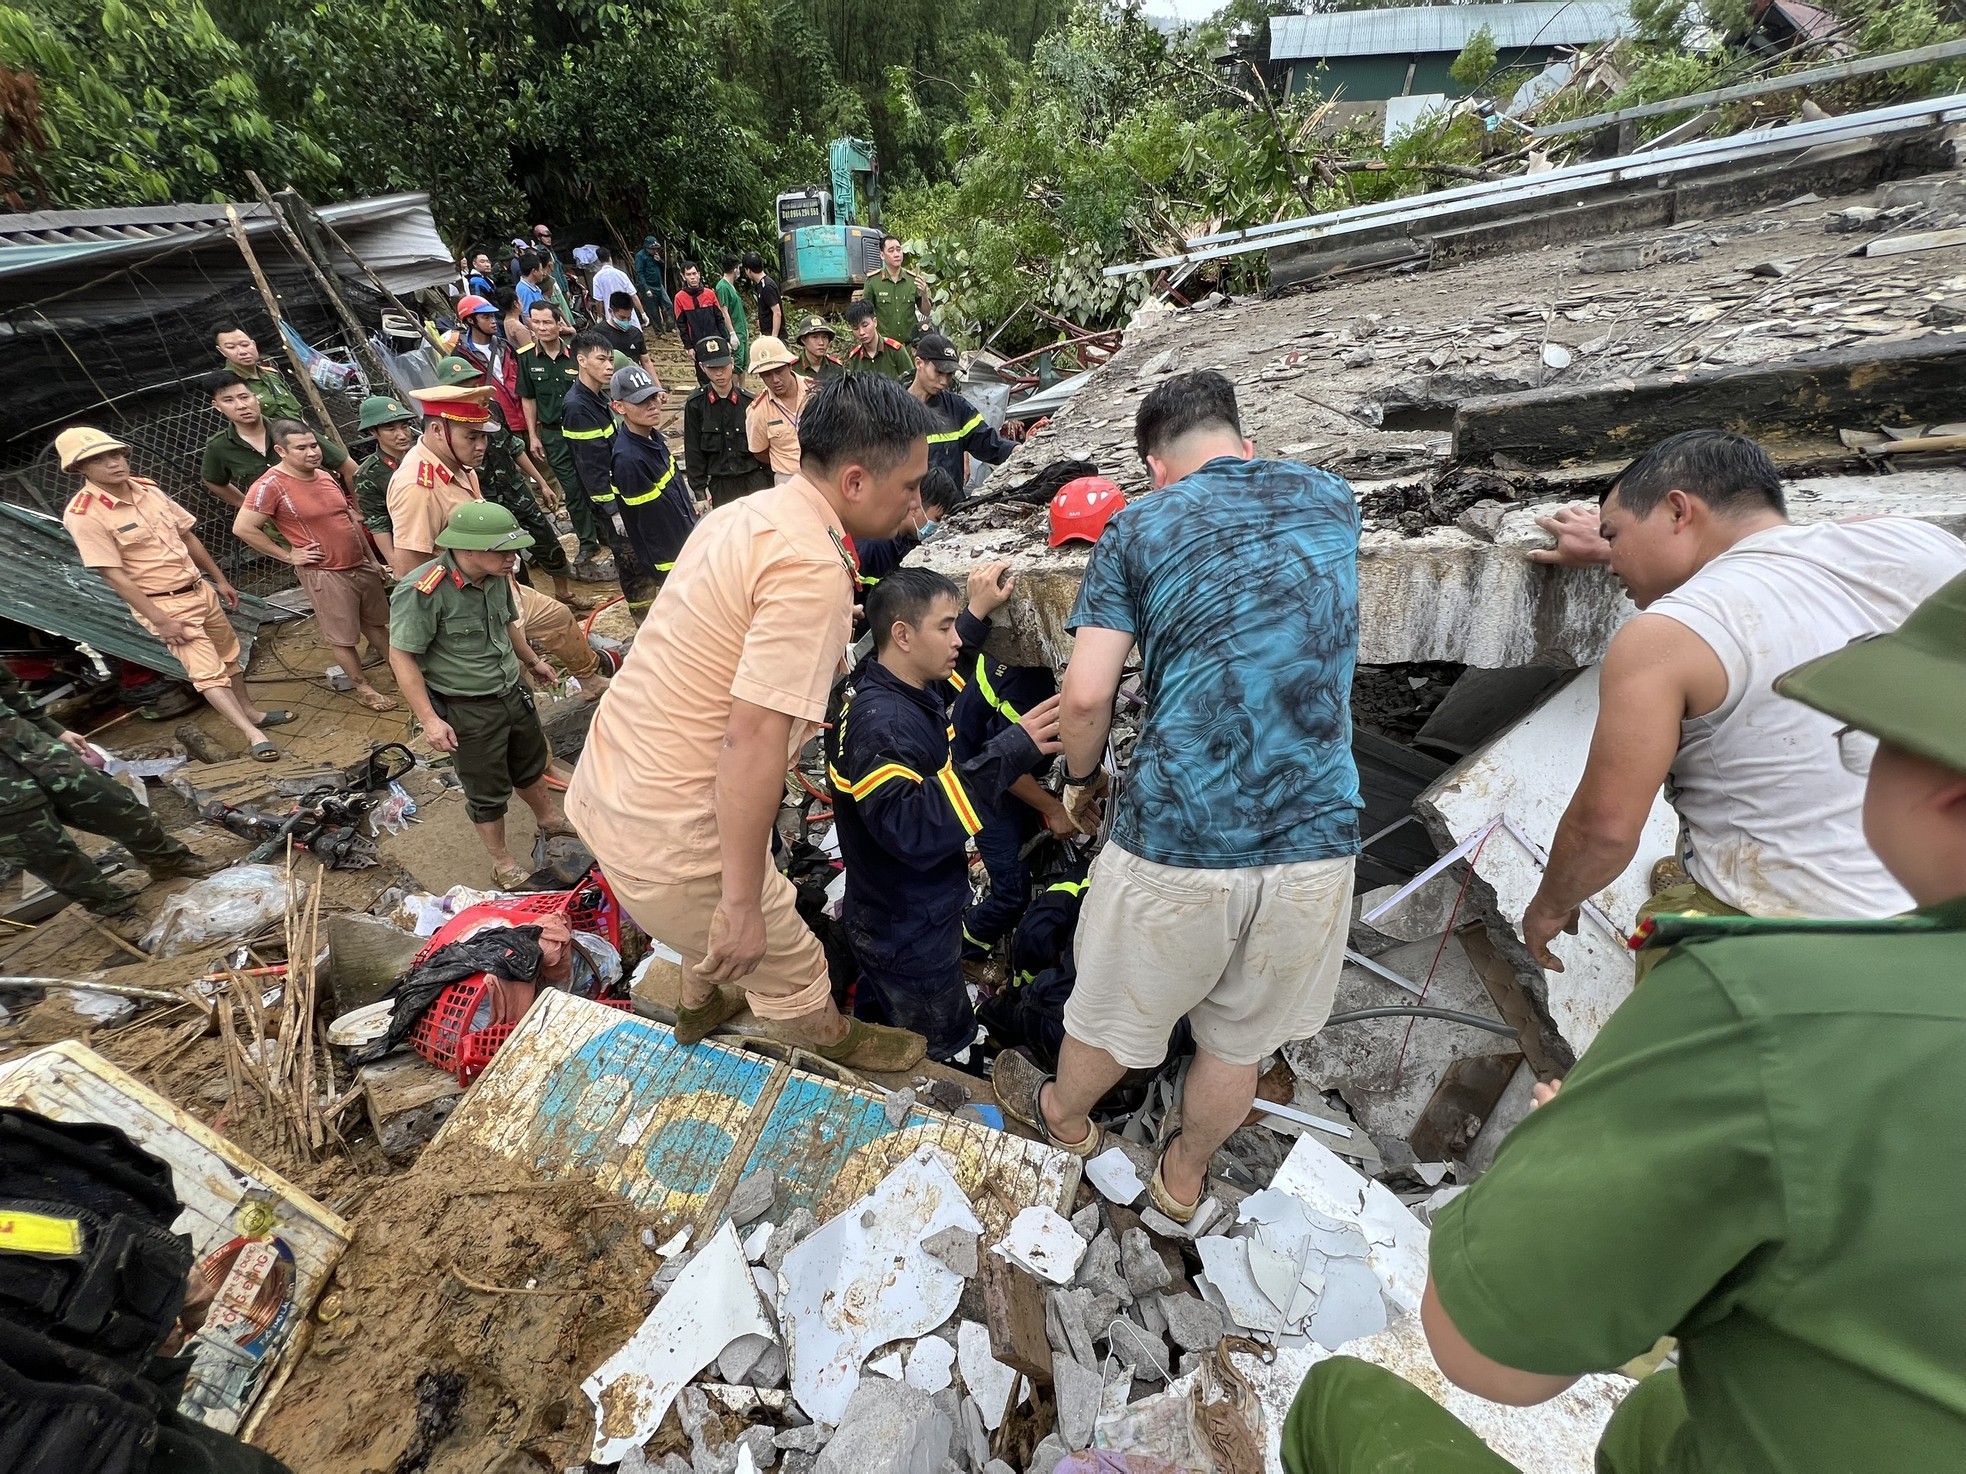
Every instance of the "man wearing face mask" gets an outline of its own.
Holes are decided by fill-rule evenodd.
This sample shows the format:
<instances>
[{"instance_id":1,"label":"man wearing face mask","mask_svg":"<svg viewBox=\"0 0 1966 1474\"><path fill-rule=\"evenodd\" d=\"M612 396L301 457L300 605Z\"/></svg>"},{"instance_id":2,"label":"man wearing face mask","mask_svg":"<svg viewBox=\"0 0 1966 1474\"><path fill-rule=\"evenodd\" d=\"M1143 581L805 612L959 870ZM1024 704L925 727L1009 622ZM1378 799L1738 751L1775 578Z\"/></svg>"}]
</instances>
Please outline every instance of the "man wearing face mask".
<instances>
[{"instance_id":1,"label":"man wearing face mask","mask_svg":"<svg viewBox=\"0 0 1966 1474\"><path fill-rule=\"evenodd\" d=\"M1570 567L1608 563L1641 612L1614 635L1601 667L1598 717L1584 773L1556 832L1544 878L1523 919L1524 943L1542 966L1562 970L1549 944L1559 931L1575 931L1581 903L1620 876L1636 855L1642 826L1663 784L1681 819L1680 859L1691 882L1661 887L1640 911L1778 917L1876 918L1907 910L1908 896L1864 843L1860 828L1863 782L1839 766L1832 721L1775 695L1773 677L1802 662L1895 627L1926 597L1966 567L1966 543L1933 526L1904 516L1798 526L1789 523L1779 472L1752 440L1717 430L1695 430L1664 439L1622 473L1595 512L1573 507L1541 522L1558 545L1531 558Z\"/></svg>"},{"instance_id":2,"label":"man wearing face mask","mask_svg":"<svg viewBox=\"0 0 1966 1474\"><path fill-rule=\"evenodd\" d=\"M597 327L617 352L624 354L647 372L653 374L644 331L635 314L634 300L627 292L616 291L608 298L606 315Z\"/></svg>"}]
</instances>

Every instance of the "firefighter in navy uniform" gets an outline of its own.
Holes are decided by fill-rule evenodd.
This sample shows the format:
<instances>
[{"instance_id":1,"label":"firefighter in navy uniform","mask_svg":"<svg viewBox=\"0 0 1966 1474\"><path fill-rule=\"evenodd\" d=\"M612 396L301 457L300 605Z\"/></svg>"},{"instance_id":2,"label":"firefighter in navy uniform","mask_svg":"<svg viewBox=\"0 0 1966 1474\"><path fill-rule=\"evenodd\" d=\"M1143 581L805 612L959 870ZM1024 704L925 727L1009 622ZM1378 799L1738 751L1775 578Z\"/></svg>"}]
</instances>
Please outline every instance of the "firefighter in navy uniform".
<instances>
[{"instance_id":1,"label":"firefighter in navy uniform","mask_svg":"<svg viewBox=\"0 0 1966 1474\"><path fill-rule=\"evenodd\" d=\"M595 508L597 534L612 552L625 603L638 624L655 597L654 577L637 553L613 490L613 442L617 429L609 398L613 373L614 349L605 335L589 330L576 335L573 346L579 377L567 390L562 406L562 432L582 487Z\"/></svg>"},{"instance_id":2,"label":"firefighter in navy uniform","mask_svg":"<svg viewBox=\"0 0 1966 1474\"><path fill-rule=\"evenodd\" d=\"M611 492L639 561L653 574L652 589L658 592L697 520L690 490L658 426L665 392L646 370L637 365L615 370L608 389L612 409L621 419L611 440Z\"/></svg>"},{"instance_id":3,"label":"firefighter in navy uniform","mask_svg":"<svg viewBox=\"0 0 1966 1474\"><path fill-rule=\"evenodd\" d=\"M686 400L684 410L684 470L693 490L716 507L773 484L772 472L749 449L746 415L753 398L737 380L731 343L719 333L699 339L695 351L697 372L705 384Z\"/></svg>"},{"instance_id":4,"label":"firefighter in navy uniform","mask_svg":"<svg viewBox=\"0 0 1966 1474\"><path fill-rule=\"evenodd\" d=\"M949 709L957 689L951 680L966 650L972 663L988 634L988 617L1009 594L1008 564L981 564L970 576L966 611L957 585L931 570L906 567L888 575L868 596L867 613L875 650L840 687L824 742L846 877L843 923L860 969L860 1008L881 1011L885 1021L925 1035L931 1058L965 1063L977 1025L961 967L962 913L969 898L966 844L998 810L1008 787L1043 755L1058 752L1058 701L1043 703L964 763L954 759Z\"/></svg>"},{"instance_id":5,"label":"firefighter in navy uniform","mask_svg":"<svg viewBox=\"0 0 1966 1474\"><path fill-rule=\"evenodd\" d=\"M1002 433L990 426L981 411L951 388L960 369L960 353L949 339L933 332L922 335L914 344L915 370L908 390L942 421L942 427L928 436L929 465L947 470L958 488L967 489L967 454L995 466L1008 459L1026 433L1021 421L1006 421Z\"/></svg>"},{"instance_id":6,"label":"firefighter in navy uniform","mask_svg":"<svg viewBox=\"0 0 1966 1474\"><path fill-rule=\"evenodd\" d=\"M1079 832L1060 799L1043 788L1039 776L1052 764L1040 757L1010 785L1007 801L973 838L990 878L990 894L969 909L963 925L963 956L966 961L982 961L996 942L1017 925L1030 899L1031 874L1023 852L1042 831L1063 838ZM959 762L975 757L1022 719L1025 713L1058 694L1056 677L1048 666L1013 666L978 653L963 673L968 677L954 707L954 751Z\"/></svg>"}]
</instances>

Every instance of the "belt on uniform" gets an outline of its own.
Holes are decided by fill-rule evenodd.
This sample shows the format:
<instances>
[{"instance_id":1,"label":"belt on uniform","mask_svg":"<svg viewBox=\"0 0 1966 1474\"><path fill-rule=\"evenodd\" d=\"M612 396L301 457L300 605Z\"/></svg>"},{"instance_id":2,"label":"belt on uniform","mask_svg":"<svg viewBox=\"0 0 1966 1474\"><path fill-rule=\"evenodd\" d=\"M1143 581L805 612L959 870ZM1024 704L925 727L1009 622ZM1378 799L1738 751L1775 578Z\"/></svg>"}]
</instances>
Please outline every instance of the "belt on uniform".
<instances>
[{"instance_id":1,"label":"belt on uniform","mask_svg":"<svg viewBox=\"0 0 1966 1474\"><path fill-rule=\"evenodd\" d=\"M439 691L429 688L434 695L447 702L478 702L482 703L501 702L510 694L510 690L493 694L463 695Z\"/></svg>"},{"instance_id":2,"label":"belt on uniform","mask_svg":"<svg viewBox=\"0 0 1966 1474\"><path fill-rule=\"evenodd\" d=\"M204 581L200 579L177 589L145 595L150 598L158 598L173 597L193 592L201 587Z\"/></svg>"}]
</instances>

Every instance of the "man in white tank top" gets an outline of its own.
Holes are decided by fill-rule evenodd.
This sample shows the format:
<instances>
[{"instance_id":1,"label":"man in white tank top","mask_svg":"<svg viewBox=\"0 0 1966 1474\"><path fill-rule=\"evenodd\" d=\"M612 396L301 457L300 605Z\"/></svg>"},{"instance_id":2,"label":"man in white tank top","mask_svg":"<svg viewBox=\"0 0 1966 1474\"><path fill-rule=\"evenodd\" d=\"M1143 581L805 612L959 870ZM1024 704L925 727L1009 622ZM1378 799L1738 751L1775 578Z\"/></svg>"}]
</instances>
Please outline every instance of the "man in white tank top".
<instances>
[{"instance_id":1,"label":"man in white tank top","mask_svg":"<svg viewBox=\"0 0 1966 1474\"><path fill-rule=\"evenodd\" d=\"M1789 524L1778 470L1752 440L1702 429L1671 436L1626 469L1595 513L1571 507L1540 524L1557 535L1557 547L1530 558L1569 567L1607 562L1641 612L1613 637L1600 671L1600 707L1586 768L1555 835L1548 869L1522 921L1525 945L1541 965L1562 970L1547 944L1559 930L1575 930L1580 904L1620 875L1635 856L1643 823L1662 784L1681 819L1680 859L1696 887L1689 909L1773 917L1878 918L1909 909L1912 903L1865 843L1860 822L1864 784L1839 761L1835 721L1773 693L1773 679L1805 661L1899 626L1919 603L1966 568L1966 543L1929 524L1901 516L1802 526Z\"/></svg>"}]
</instances>

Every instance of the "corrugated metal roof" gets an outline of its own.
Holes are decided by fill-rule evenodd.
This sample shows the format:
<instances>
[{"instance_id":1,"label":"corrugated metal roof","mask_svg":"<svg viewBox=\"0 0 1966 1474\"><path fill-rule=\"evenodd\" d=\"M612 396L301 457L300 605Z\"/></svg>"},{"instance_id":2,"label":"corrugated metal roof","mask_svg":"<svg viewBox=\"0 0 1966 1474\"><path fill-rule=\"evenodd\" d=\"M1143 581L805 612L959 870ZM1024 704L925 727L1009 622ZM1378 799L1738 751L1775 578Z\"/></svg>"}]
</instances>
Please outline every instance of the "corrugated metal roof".
<instances>
[{"instance_id":1,"label":"corrugated metal roof","mask_svg":"<svg viewBox=\"0 0 1966 1474\"><path fill-rule=\"evenodd\" d=\"M127 606L99 575L84 567L68 534L57 519L13 504L0 502L0 537L9 553L0 570L0 618L88 645L105 656L122 657L173 679L188 680L183 668L164 645L136 623ZM239 608L228 615L240 637L242 661L249 661L259 626L272 612L261 599L242 593Z\"/></svg>"},{"instance_id":2,"label":"corrugated metal roof","mask_svg":"<svg viewBox=\"0 0 1966 1474\"><path fill-rule=\"evenodd\" d=\"M1486 25L1503 51L1528 47L1592 44L1630 33L1632 25L1625 0L1520 0L1510 3L1431 6L1278 17L1271 20L1271 61L1378 55L1401 56L1435 53L1457 53Z\"/></svg>"}]
</instances>

